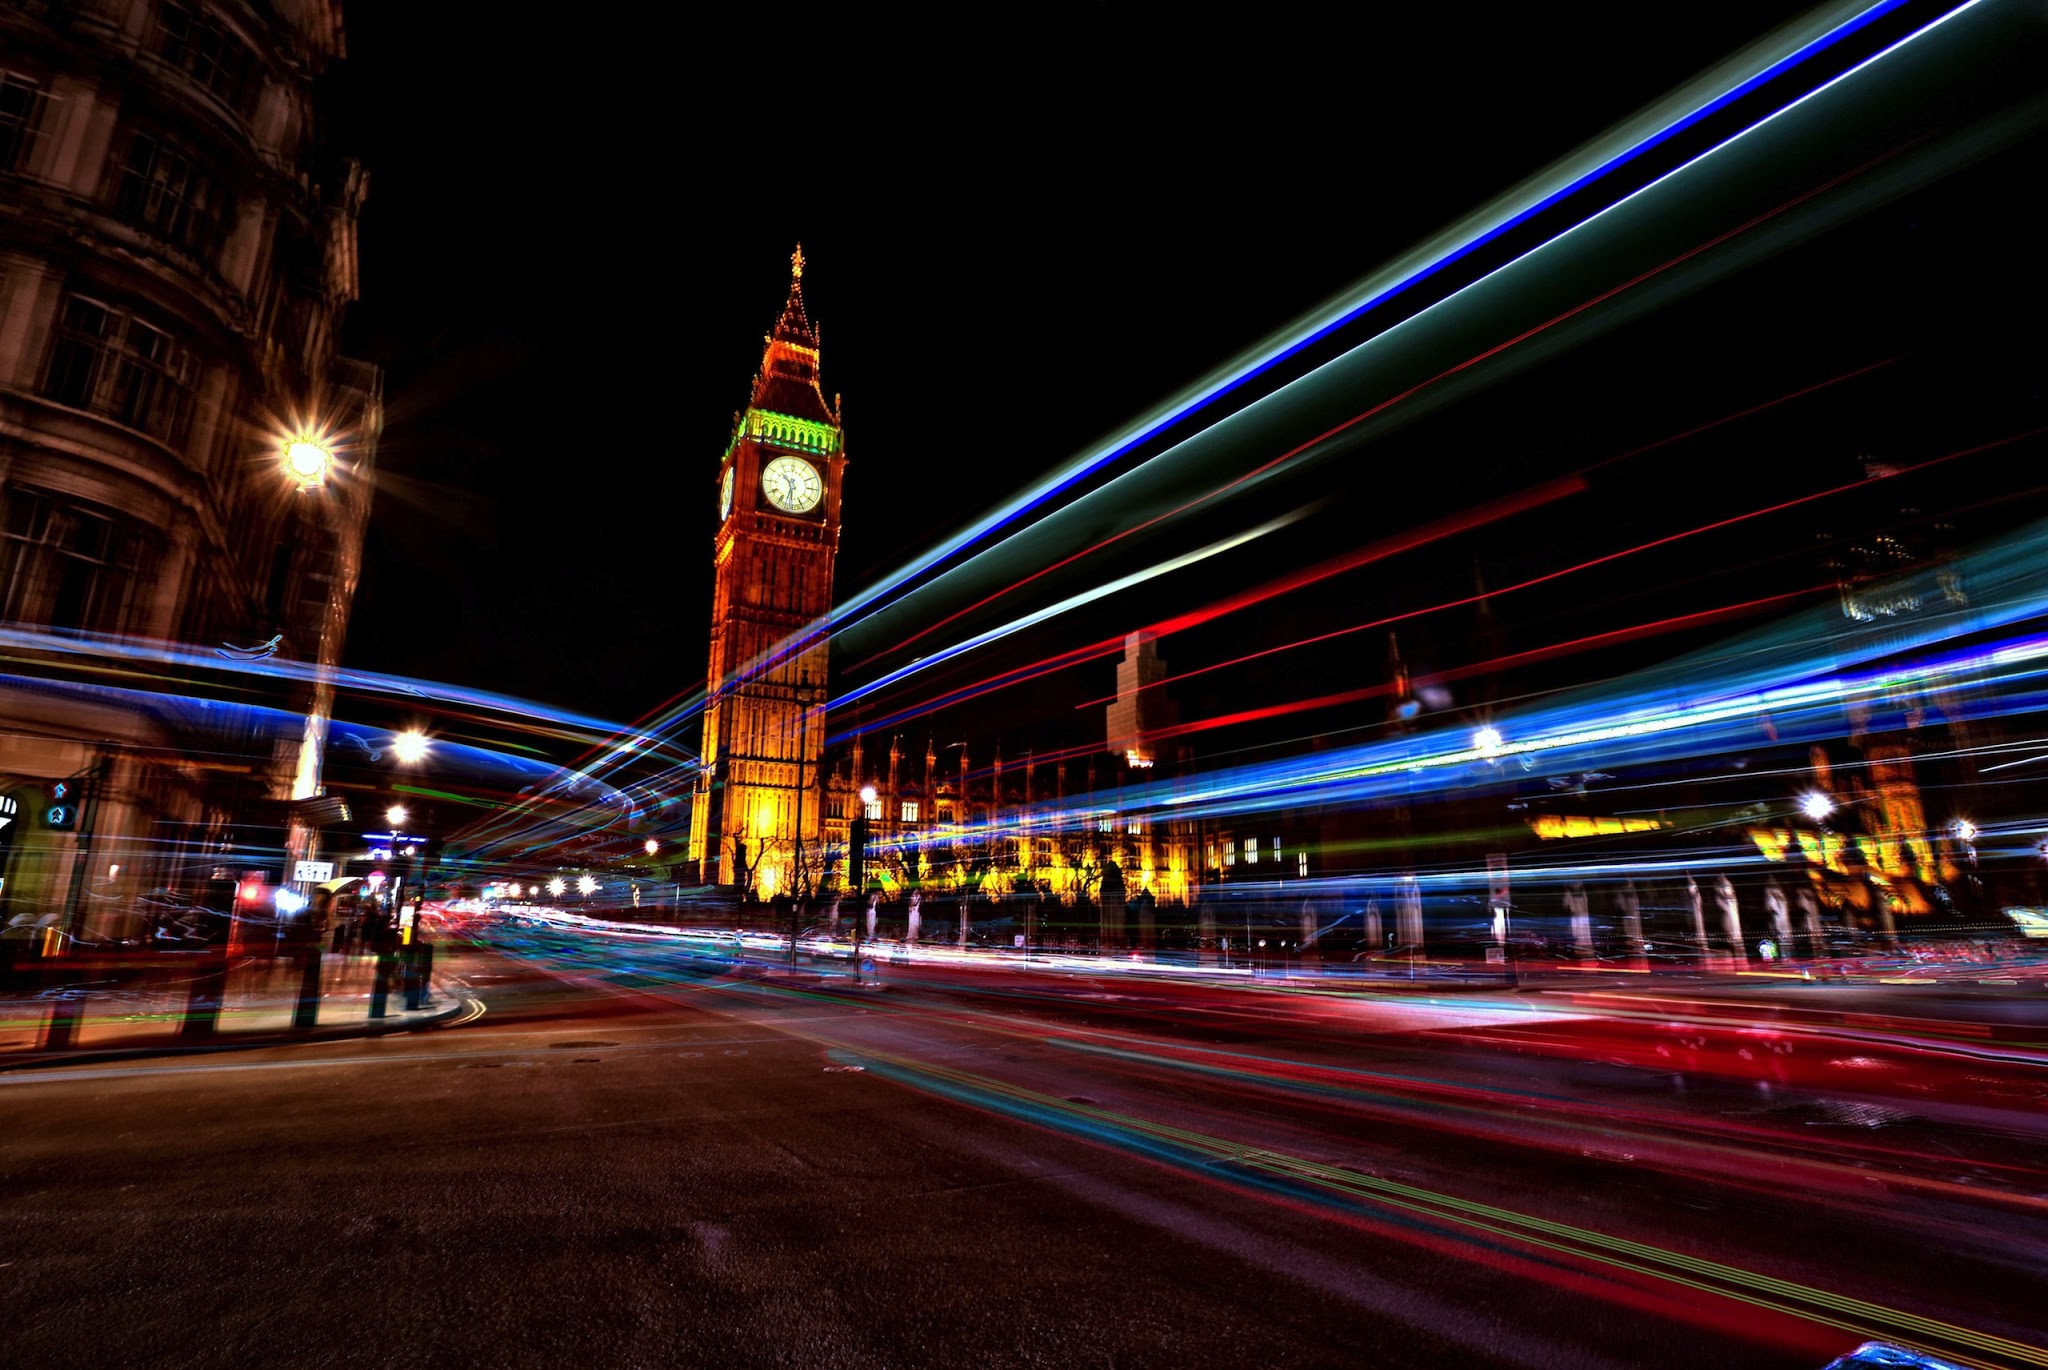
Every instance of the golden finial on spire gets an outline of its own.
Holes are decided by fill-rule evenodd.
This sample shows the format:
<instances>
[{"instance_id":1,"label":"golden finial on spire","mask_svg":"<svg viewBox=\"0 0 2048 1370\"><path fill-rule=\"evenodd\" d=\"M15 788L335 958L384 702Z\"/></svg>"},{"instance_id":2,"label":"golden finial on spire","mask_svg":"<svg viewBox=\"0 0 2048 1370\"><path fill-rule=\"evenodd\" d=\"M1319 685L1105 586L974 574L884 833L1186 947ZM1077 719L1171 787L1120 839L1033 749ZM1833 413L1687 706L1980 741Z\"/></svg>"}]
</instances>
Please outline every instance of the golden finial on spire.
<instances>
[{"instance_id":1,"label":"golden finial on spire","mask_svg":"<svg viewBox=\"0 0 2048 1370\"><path fill-rule=\"evenodd\" d=\"M800 241L793 252L791 260L793 280L801 280L805 263Z\"/></svg>"}]
</instances>

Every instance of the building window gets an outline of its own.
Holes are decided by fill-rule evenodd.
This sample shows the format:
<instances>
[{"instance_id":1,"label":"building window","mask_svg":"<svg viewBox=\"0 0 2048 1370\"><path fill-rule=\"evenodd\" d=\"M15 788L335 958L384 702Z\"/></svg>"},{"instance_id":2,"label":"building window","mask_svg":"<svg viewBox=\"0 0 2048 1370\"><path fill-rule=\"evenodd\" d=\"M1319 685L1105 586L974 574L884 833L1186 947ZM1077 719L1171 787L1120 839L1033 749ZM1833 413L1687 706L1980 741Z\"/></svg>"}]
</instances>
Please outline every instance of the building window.
<instances>
[{"instance_id":1,"label":"building window","mask_svg":"<svg viewBox=\"0 0 2048 1370\"><path fill-rule=\"evenodd\" d=\"M1276 836L1272 841L1271 848L1271 858L1277 864L1283 864L1282 844L1280 838Z\"/></svg>"},{"instance_id":2,"label":"building window","mask_svg":"<svg viewBox=\"0 0 2048 1370\"><path fill-rule=\"evenodd\" d=\"M1247 864L1256 864L1259 859L1259 840L1255 837L1250 837L1245 840L1245 859Z\"/></svg>"},{"instance_id":3,"label":"building window","mask_svg":"<svg viewBox=\"0 0 2048 1370\"><path fill-rule=\"evenodd\" d=\"M865 802L864 807L865 817L870 820L879 820L882 815L882 801L878 798Z\"/></svg>"},{"instance_id":4,"label":"building window","mask_svg":"<svg viewBox=\"0 0 2048 1370\"><path fill-rule=\"evenodd\" d=\"M936 819L941 823L951 823L953 815L951 803L940 801L936 806Z\"/></svg>"},{"instance_id":5,"label":"building window","mask_svg":"<svg viewBox=\"0 0 2048 1370\"><path fill-rule=\"evenodd\" d=\"M173 245L199 255L208 254L217 243L223 196L215 181L188 153L155 135L139 131L132 134L115 193L115 212L123 219Z\"/></svg>"},{"instance_id":6,"label":"building window","mask_svg":"<svg viewBox=\"0 0 2048 1370\"><path fill-rule=\"evenodd\" d=\"M1305 879L1308 875L1308 857L1305 851L1297 853L1297 862L1298 876Z\"/></svg>"},{"instance_id":7,"label":"building window","mask_svg":"<svg viewBox=\"0 0 2048 1370\"><path fill-rule=\"evenodd\" d=\"M1223 866L1232 868L1236 862L1236 844L1235 839L1227 838L1222 842L1223 852Z\"/></svg>"},{"instance_id":8,"label":"building window","mask_svg":"<svg viewBox=\"0 0 2048 1370\"><path fill-rule=\"evenodd\" d=\"M79 295L67 298L57 325L44 394L57 402L101 413L173 445L182 439L189 416L196 367L191 352L168 333L124 311Z\"/></svg>"},{"instance_id":9,"label":"building window","mask_svg":"<svg viewBox=\"0 0 2048 1370\"><path fill-rule=\"evenodd\" d=\"M249 90L253 60L251 50L216 20L177 0L165 0L158 15L155 39L156 52L172 65L177 66L231 107L240 109Z\"/></svg>"},{"instance_id":10,"label":"building window","mask_svg":"<svg viewBox=\"0 0 2048 1370\"><path fill-rule=\"evenodd\" d=\"M905 822L914 822L918 820L920 811L920 805L918 801L912 800L901 801L900 809L901 820Z\"/></svg>"},{"instance_id":11,"label":"building window","mask_svg":"<svg viewBox=\"0 0 2048 1370\"><path fill-rule=\"evenodd\" d=\"M24 170L44 128L48 94L38 82L21 73L0 71L0 171Z\"/></svg>"},{"instance_id":12,"label":"building window","mask_svg":"<svg viewBox=\"0 0 2048 1370\"><path fill-rule=\"evenodd\" d=\"M4 517L0 519L0 609L9 620L67 630L124 631L127 611L145 569L148 549L144 531L106 511L40 492L16 488L6 491Z\"/></svg>"}]
</instances>

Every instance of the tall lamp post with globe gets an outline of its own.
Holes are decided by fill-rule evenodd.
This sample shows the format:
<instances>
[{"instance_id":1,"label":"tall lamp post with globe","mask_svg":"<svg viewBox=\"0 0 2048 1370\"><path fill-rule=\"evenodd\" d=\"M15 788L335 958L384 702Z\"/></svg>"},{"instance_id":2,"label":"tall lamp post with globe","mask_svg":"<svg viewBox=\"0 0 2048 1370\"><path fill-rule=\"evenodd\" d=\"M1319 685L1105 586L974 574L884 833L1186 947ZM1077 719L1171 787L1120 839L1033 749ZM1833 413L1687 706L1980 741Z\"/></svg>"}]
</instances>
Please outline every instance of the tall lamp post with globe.
<instances>
[{"instance_id":1,"label":"tall lamp post with globe","mask_svg":"<svg viewBox=\"0 0 2048 1370\"><path fill-rule=\"evenodd\" d=\"M312 652L306 654L298 643L300 659L310 658L313 671L295 765L284 797L289 801L283 879L301 898L309 895L299 864L317 858L320 825L340 821L346 813L338 801L325 798L322 769L334 698L333 671L337 665L360 564L361 530L368 508L367 480L338 481L343 469L335 439L316 426L304 426L281 437L277 451L283 475L296 492L294 517L299 545L330 547L333 558Z\"/></svg>"}]
</instances>

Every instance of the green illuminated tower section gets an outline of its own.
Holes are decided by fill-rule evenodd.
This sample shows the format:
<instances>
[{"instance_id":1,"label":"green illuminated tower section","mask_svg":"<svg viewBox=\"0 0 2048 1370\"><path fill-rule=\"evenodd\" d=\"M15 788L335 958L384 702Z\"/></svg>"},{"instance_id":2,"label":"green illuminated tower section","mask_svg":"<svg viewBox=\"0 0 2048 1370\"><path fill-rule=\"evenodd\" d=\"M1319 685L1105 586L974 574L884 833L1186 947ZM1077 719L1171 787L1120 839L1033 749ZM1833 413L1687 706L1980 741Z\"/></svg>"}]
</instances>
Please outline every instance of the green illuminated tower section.
<instances>
[{"instance_id":1,"label":"green illuminated tower section","mask_svg":"<svg viewBox=\"0 0 2048 1370\"><path fill-rule=\"evenodd\" d=\"M693 803L689 853L707 884L741 886L766 898L816 883L823 862L819 761L823 747L828 650L821 628L831 608L845 456L837 399L828 405L819 384L819 335L807 316L802 290L804 258L797 248L786 302L766 345L747 408L740 414L714 480L719 512L701 763Z\"/></svg>"}]
</instances>

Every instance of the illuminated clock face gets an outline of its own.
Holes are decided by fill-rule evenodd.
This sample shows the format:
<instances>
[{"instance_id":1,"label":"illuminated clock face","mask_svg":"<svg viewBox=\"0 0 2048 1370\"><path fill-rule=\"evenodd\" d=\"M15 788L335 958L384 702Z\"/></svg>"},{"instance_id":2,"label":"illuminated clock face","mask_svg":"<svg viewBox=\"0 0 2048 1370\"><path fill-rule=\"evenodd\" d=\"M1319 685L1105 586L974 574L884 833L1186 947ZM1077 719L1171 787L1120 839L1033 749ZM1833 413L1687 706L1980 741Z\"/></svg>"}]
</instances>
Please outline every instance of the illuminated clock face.
<instances>
[{"instance_id":1,"label":"illuminated clock face","mask_svg":"<svg viewBox=\"0 0 2048 1370\"><path fill-rule=\"evenodd\" d=\"M719 500L719 508L721 521L730 514L733 500L735 475L734 468L728 464L724 472Z\"/></svg>"},{"instance_id":2,"label":"illuminated clock face","mask_svg":"<svg viewBox=\"0 0 2048 1370\"><path fill-rule=\"evenodd\" d=\"M807 462L795 457L781 456L769 462L762 471L761 482L763 491L773 506L788 513L805 513L817 507L822 497L822 481L816 469Z\"/></svg>"}]
</instances>

